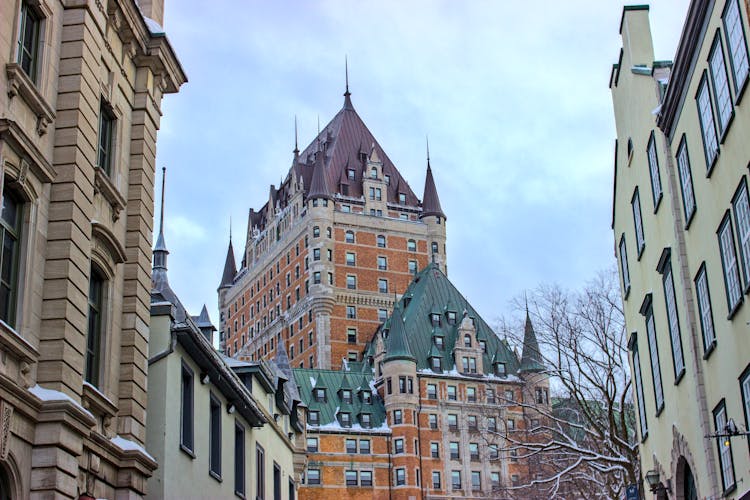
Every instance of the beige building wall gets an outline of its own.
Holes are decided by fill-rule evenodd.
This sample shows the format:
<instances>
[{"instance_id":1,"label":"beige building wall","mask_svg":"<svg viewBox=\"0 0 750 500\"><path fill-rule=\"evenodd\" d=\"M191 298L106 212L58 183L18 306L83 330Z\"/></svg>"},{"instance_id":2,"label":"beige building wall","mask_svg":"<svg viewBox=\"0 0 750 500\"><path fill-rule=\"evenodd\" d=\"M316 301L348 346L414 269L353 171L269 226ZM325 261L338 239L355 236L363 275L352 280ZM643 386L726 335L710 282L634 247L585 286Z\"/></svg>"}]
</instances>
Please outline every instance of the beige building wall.
<instances>
[{"instance_id":1,"label":"beige building wall","mask_svg":"<svg viewBox=\"0 0 750 500\"><path fill-rule=\"evenodd\" d=\"M640 363L631 355L634 380L642 378L643 401L635 391L636 404L645 416L648 432L640 426L642 472L657 469L664 484L669 480L675 498L686 498L685 470L691 470L698 498L743 497L748 490L746 483L750 469L750 456L746 443L738 436L728 438L729 448L722 439L704 437L717 431L714 415L722 409L744 431L749 421L739 380L750 363L750 347L746 341L750 310L745 304L748 281L742 277L739 304L729 310L718 232L726 214L730 218L736 255L741 260L742 215L733 206L733 196L746 180L750 149L747 141L750 114L734 84L724 15L729 9L738 8L744 36L737 46L747 51L747 4L730 0L717 2L692 1L674 64L654 62L647 8L624 8L621 30L624 49L610 81L617 127L613 228L623 290L626 323ZM723 136L717 130L718 156L714 165L708 168L698 108L699 87L715 40L719 40L726 69L733 117ZM684 361L684 375L675 377L664 262L671 262L679 335ZM663 410L657 410L647 324L649 298L652 306L664 396ZM653 132L663 195L658 207L654 208L648 153L649 137ZM645 247L639 257L631 201L636 187L640 195ZM718 124L716 84L708 72L713 121ZM704 342L704 325L712 324L716 343ZM697 284L705 272L709 295L699 293ZM619 242L624 234L627 247L627 272ZM694 192L695 210L684 204ZM687 177L684 150L689 158L690 182ZM627 142L632 141L632 155Z\"/></svg>"}]
</instances>

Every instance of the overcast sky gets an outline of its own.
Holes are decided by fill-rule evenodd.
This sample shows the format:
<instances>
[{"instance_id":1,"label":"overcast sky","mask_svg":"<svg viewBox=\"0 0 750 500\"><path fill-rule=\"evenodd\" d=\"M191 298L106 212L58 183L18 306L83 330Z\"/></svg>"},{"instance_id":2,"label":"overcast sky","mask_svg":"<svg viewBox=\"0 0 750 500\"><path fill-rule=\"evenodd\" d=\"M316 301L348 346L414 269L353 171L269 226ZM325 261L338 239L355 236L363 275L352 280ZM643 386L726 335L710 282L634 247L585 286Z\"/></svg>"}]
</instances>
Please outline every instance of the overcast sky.
<instances>
[{"instance_id":1,"label":"overcast sky","mask_svg":"<svg viewBox=\"0 0 750 500\"><path fill-rule=\"evenodd\" d=\"M217 293L228 242L230 216L238 265L244 247L248 208L259 208L267 201L269 184L278 185L292 163L295 114L299 123L300 150L315 138L318 116L323 127L343 105L344 58L347 54L353 105L418 196L422 196L425 171L425 135L429 136L432 169L447 222L448 276L487 321L511 312L510 298L545 281L574 289L614 261L611 221L612 167L615 131L608 80L622 44L618 32L623 3L608 0L568 1L327 1L167 0L164 28L190 80L177 95L166 95L158 140L157 167L167 166L165 237L169 251L169 282L193 315L206 303L213 322L218 325ZM656 0L650 11L656 59L673 59L689 0Z\"/></svg>"}]
</instances>

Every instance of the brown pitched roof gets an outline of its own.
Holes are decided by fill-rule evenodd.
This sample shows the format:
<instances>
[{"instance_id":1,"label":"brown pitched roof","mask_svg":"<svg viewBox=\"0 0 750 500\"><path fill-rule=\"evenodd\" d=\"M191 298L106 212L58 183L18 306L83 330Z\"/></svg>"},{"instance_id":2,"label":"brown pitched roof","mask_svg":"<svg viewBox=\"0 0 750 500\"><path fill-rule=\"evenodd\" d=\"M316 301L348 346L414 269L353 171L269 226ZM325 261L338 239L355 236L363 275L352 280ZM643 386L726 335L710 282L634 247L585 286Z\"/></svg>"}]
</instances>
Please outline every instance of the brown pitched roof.
<instances>
[{"instance_id":1,"label":"brown pitched roof","mask_svg":"<svg viewBox=\"0 0 750 500\"><path fill-rule=\"evenodd\" d=\"M428 158L427 172L426 175L423 200L423 210L421 217L429 216L433 215L447 218L442 210L430 166Z\"/></svg>"},{"instance_id":2,"label":"brown pitched roof","mask_svg":"<svg viewBox=\"0 0 750 500\"><path fill-rule=\"evenodd\" d=\"M219 286L220 289L232 285L233 279L237 272L235 259L233 249L231 238L230 240L223 273L221 282Z\"/></svg>"}]
</instances>

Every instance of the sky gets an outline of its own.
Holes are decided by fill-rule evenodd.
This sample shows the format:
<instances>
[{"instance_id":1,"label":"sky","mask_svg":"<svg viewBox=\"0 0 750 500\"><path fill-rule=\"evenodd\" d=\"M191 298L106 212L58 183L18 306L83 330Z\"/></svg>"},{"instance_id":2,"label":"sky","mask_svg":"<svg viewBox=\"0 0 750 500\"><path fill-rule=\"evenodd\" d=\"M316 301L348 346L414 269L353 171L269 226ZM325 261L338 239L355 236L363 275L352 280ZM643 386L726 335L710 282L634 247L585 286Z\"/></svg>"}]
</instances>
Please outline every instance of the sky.
<instances>
[{"instance_id":1,"label":"sky","mask_svg":"<svg viewBox=\"0 0 750 500\"><path fill-rule=\"evenodd\" d=\"M204 302L214 323L218 325L217 292L226 255L231 223L238 266L245 240L248 210L265 204L270 183L278 186L291 165L294 142L294 116L298 119L300 150L314 139L319 118L322 127L342 108L345 81L344 60L347 56L352 104L417 195L422 197L426 165L425 137L429 137L431 164L443 211L447 214L448 277L488 322L513 312L512 298L543 283L578 289L600 270L615 265L613 236L610 228L615 126L608 83L612 64L617 61L621 43L619 27L623 3L609 0L528 1L353 1L167 0L164 29L189 79L178 93L164 97L157 150L157 168L166 167L165 238L169 251L169 282L191 314L198 314ZM689 0L657 0L651 4L650 15L656 60L673 59Z\"/></svg>"}]
</instances>

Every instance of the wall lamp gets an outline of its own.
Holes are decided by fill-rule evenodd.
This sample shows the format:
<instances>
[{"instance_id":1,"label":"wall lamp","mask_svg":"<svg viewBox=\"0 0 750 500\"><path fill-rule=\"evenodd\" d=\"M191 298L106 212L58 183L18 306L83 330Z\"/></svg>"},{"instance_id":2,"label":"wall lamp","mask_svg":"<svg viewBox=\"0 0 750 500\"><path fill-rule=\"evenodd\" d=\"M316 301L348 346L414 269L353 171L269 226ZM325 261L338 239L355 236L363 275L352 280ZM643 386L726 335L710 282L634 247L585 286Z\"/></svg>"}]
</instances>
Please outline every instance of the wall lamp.
<instances>
[{"instance_id":1,"label":"wall lamp","mask_svg":"<svg viewBox=\"0 0 750 500\"><path fill-rule=\"evenodd\" d=\"M649 487L651 492L656 494L660 496L672 492L671 485L671 480L667 478L665 486L660 480L660 472L656 469L652 469L647 472L645 476L646 481Z\"/></svg>"},{"instance_id":2,"label":"wall lamp","mask_svg":"<svg viewBox=\"0 0 750 500\"><path fill-rule=\"evenodd\" d=\"M234 404L233 403L229 403L227 406L227 411L229 414L233 414L235 412L236 408Z\"/></svg>"},{"instance_id":3,"label":"wall lamp","mask_svg":"<svg viewBox=\"0 0 750 500\"><path fill-rule=\"evenodd\" d=\"M207 384L210 382L210 378L209 374L205 373L202 373L200 376L200 380L203 385Z\"/></svg>"}]
</instances>

